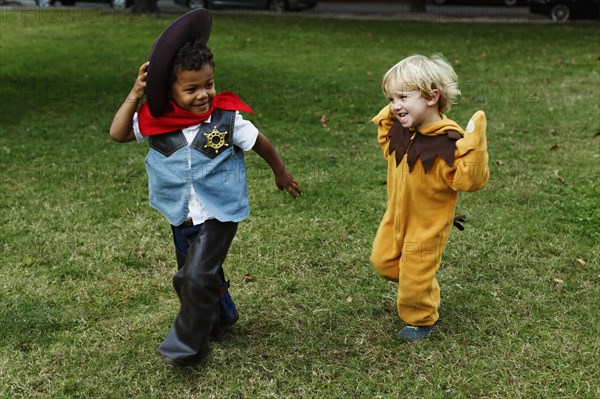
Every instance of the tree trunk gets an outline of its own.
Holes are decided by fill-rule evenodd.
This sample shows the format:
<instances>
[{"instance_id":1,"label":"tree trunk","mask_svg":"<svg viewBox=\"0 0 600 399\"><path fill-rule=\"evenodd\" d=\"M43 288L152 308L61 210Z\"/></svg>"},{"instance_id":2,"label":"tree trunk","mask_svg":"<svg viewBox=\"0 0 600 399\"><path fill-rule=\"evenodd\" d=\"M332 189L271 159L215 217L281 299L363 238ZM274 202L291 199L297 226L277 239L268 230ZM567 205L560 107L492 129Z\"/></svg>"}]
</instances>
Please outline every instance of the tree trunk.
<instances>
[{"instance_id":1,"label":"tree trunk","mask_svg":"<svg viewBox=\"0 0 600 399\"><path fill-rule=\"evenodd\" d=\"M136 0L131 8L131 13L136 15L143 14L151 14L158 15L159 11L157 4L157 0Z\"/></svg>"},{"instance_id":2,"label":"tree trunk","mask_svg":"<svg viewBox=\"0 0 600 399\"><path fill-rule=\"evenodd\" d=\"M426 0L410 0L409 2L410 6L409 10L411 11L409 12L425 12L426 10Z\"/></svg>"}]
</instances>

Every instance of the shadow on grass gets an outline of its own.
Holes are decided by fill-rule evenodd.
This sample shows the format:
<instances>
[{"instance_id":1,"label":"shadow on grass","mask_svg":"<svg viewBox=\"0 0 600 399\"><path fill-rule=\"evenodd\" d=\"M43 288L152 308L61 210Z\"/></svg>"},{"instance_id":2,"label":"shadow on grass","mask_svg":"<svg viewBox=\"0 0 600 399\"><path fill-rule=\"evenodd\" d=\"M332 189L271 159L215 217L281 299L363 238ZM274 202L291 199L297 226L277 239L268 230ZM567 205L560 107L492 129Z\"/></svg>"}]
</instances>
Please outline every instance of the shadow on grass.
<instances>
[{"instance_id":1,"label":"shadow on grass","mask_svg":"<svg viewBox=\"0 0 600 399\"><path fill-rule=\"evenodd\" d=\"M111 109L117 109L123 93L117 93L114 87L108 86L107 82L97 78L93 82L74 80L72 76L64 80L28 76L24 74L17 76L0 76L0 107L2 111L0 115L0 123L4 126L16 125L29 120L35 120L41 117L46 113L65 114L73 113L71 120L76 118L80 109L102 109L107 106L106 101L110 102Z\"/></svg>"},{"instance_id":2,"label":"shadow on grass","mask_svg":"<svg viewBox=\"0 0 600 399\"><path fill-rule=\"evenodd\" d=\"M4 299L2 308L0 310L0 318L3 326L1 330L0 339L4 345L12 347L24 352L32 350L34 346L45 346L61 338L53 338L58 332L75 329L77 324L72 314L65 306L61 306L54 301L41 299L33 300L24 300Z\"/></svg>"}]
</instances>

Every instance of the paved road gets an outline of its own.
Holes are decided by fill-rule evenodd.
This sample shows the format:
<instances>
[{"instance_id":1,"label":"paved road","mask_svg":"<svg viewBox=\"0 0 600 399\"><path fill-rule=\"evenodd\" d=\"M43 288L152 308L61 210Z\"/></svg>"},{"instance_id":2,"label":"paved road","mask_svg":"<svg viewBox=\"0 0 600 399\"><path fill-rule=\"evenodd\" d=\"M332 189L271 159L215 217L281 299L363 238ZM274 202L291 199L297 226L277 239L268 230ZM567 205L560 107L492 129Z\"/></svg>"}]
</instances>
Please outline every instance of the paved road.
<instances>
[{"instance_id":1,"label":"paved road","mask_svg":"<svg viewBox=\"0 0 600 399\"><path fill-rule=\"evenodd\" d=\"M324 1L319 3L314 9L292 14L322 18L353 18L386 19L425 20L454 21L475 20L492 22L497 21L513 22L546 21L546 17L530 13L527 7L482 6L472 5L463 6L455 5L439 6L428 4L426 14L419 14L411 13L408 6L403 4L370 2L360 3L338 3ZM185 12L186 8L179 5L170 0L158 0L158 6L164 12ZM35 8L35 0L11 0L12 7ZM106 8L110 6L106 3L86 2L77 3L76 7ZM226 12L241 12L241 10L231 10ZM243 12L253 12L244 9Z\"/></svg>"},{"instance_id":2,"label":"paved road","mask_svg":"<svg viewBox=\"0 0 600 399\"><path fill-rule=\"evenodd\" d=\"M528 7L479 6L475 5L451 5L439 6L428 4L426 14L432 17L436 17L454 19L496 19L509 20L513 19L522 20L534 19L536 20L541 17L530 13ZM323 15L340 16L349 16L361 18L405 18L416 17L416 14L411 14L408 5L403 4L385 3L337 3L319 2L317 7L314 9L314 13Z\"/></svg>"}]
</instances>

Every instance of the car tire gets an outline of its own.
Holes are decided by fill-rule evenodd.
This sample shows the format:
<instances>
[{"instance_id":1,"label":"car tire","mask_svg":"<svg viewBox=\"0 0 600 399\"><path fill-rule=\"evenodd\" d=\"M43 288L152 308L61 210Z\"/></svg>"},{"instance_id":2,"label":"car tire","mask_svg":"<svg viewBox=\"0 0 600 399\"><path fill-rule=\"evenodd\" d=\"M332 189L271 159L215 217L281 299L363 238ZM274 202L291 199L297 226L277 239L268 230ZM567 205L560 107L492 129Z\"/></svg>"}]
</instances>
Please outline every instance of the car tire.
<instances>
[{"instance_id":1,"label":"car tire","mask_svg":"<svg viewBox=\"0 0 600 399\"><path fill-rule=\"evenodd\" d=\"M511 7L515 6L519 4L519 0L503 0L504 5L507 6Z\"/></svg>"},{"instance_id":2,"label":"car tire","mask_svg":"<svg viewBox=\"0 0 600 399\"><path fill-rule=\"evenodd\" d=\"M53 0L35 0L36 7L37 6L41 8L47 8L55 5L55 1Z\"/></svg>"},{"instance_id":3,"label":"car tire","mask_svg":"<svg viewBox=\"0 0 600 399\"><path fill-rule=\"evenodd\" d=\"M111 0L111 6L115 9L125 9L130 5L128 0Z\"/></svg>"},{"instance_id":4,"label":"car tire","mask_svg":"<svg viewBox=\"0 0 600 399\"><path fill-rule=\"evenodd\" d=\"M209 7L207 3L207 1L201 0L189 0L187 3L189 8L191 9L202 8L200 7L208 9Z\"/></svg>"},{"instance_id":5,"label":"car tire","mask_svg":"<svg viewBox=\"0 0 600 399\"><path fill-rule=\"evenodd\" d=\"M550 12L550 18L554 21L567 21L570 17L571 14L570 9L567 5L563 4L558 4L554 6L553 6Z\"/></svg>"},{"instance_id":6,"label":"car tire","mask_svg":"<svg viewBox=\"0 0 600 399\"><path fill-rule=\"evenodd\" d=\"M280 13L286 11L288 7L285 0L270 0L268 4L268 7L269 11L276 12Z\"/></svg>"}]
</instances>

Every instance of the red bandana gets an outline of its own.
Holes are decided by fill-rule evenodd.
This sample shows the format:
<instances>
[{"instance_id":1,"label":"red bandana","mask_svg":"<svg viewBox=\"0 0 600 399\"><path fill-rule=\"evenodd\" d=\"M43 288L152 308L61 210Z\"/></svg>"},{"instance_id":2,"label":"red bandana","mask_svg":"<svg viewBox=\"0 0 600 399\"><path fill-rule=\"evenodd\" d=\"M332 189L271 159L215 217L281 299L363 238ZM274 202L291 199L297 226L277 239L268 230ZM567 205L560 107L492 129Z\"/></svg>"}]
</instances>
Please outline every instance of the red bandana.
<instances>
[{"instance_id":1,"label":"red bandana","mask_svg":"<svg viewBox=\"0 0 600 399\"><path fill-rule=\"evenodd\" d=\"M179 107L170 99L172 109L160 116L156 118L151 115L147 102L143 103L138 112L138 123L142 136L149 136L172 132L187 127L201 123L208 119L215 108L233 111L240 111L254 113L254 111L237 96L233 93L228 91L223 91L215 96L208 112L204 114L197 114L183 109Z\"/></svg>"}]
</instances>

